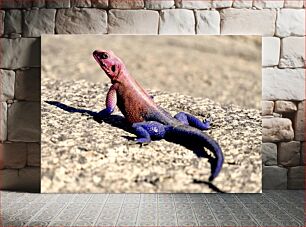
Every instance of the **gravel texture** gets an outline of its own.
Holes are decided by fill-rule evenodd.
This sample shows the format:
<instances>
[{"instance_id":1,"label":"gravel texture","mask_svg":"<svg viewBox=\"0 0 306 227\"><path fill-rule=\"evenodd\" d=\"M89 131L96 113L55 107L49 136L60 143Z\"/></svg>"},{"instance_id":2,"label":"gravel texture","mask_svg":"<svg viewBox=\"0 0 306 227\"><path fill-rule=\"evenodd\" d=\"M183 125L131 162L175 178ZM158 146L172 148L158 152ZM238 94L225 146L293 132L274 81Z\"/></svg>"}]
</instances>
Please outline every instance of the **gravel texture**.
<instances>
[{"instance_id":1,"label":"gravel texture","mask_svg":"<svg viewBox=\"0 0 306 227\"><path fill-rule=\"evenodd\" d=\"M232 105L221 105L208 99L198 98L168 92L150 91L157 103L174 114L180 111L186 111L200 118L212 117L213 127L206 132L218 141L224 152L225 160L222 171L214 181L212 186L206 183L210 174L210 165L206 158L198 158L193 152L180 145L168 142L164 140L154 141L148 145L141 147L135 144L129 139L134 137L126 126L122 116L118 110L104 122L98 122L89 115L77 113L70 113L43 101L58 101L72 107L98 111L104 108L104 102L109 84L95 83L82 80L63 81L42 76L42 192L183 192L212 192L220 190L227 192L261 192L261 176L262 172L261 149L261 118L259 110L253 109L245 109Z\"/></svg>"}]
</instances>

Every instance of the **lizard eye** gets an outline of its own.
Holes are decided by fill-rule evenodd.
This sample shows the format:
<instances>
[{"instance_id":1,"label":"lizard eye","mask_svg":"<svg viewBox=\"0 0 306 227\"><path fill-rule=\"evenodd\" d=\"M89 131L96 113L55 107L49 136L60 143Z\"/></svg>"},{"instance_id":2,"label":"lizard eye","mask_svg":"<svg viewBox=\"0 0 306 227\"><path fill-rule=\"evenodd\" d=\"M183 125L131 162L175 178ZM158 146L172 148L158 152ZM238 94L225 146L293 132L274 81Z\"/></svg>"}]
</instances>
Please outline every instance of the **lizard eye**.
<instances>
[{"instance_id":1,"label":"lizard eye","mask_svg":"<svg viewBox=\"0 0 306 227\"><path fill-rule=\"evenodd\" d=\"M108 57L109 56L105 53L103 52L98 56L102 59L107 59Z\"/></svg>"},{"instance_id":2,"label":"lizard eye","mask_svg":"<svg viewBox=\"0 0 306 227\"><path fill-rule=\"evenodd\" d=\"M114 71L115 73L115 65L112 65L111 69L113 73Z\"/></svg>"}]
</instances>

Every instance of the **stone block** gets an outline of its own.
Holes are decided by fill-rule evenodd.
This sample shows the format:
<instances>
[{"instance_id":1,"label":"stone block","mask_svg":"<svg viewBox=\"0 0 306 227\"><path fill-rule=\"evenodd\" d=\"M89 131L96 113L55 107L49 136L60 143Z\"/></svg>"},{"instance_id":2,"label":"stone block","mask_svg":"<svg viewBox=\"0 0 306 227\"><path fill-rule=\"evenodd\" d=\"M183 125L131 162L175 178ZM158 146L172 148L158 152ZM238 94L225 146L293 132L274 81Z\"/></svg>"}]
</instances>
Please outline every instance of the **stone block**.
<instances>
[{"instance_id":1,"label":"stone block","mask_svg":"<svg viewBox=\"0 0 306 227\"><path fill-rule=\"evenodd\" d=\"M48 8L60 9L63 8L70 8L70 0L45 0L46 2L47 9Z\"/></svg>"},{"instance_id":2,"label":"stone block","mask_svg":"<svg viewBox=\"0 0 306 227\"><path fill-rule=\"evenodd\" d=\"M195 11L196 21L196 33L199 34L215 35L219 35L220 33L220 15L218 11L204 10L197 10Z\"/></svg>"},{"instance_id":3,"label":"stone block","mask_svg":"<svg viewBox=\"0 0 306 227\"><path fill-rule=\"evenodd\" d=\"M264 166L263 169L263 189L271 189L275 190L280 189L287 189L287 169L285 168L280 167L276 166Z\"/></svg>"},{"instance_id":4,"label":"stone block","mask_svg":"<svg viewBox=\"0 0 306 227\"><path fill-rule=\"evenodd\" d=\"M7 50L3 52L2 58L0 62L0 67L3 68L17 69L27 67L40 67L40 39L36 38L22 38L12 39L0 38L0 46L5 50Z\"/></svg>"},{"instance_id":5,"label":"stone block","mask_svg":"<svg viewBox=\"0 0 306 227\"><path fill-rule=\"evenodd\" d=\"M288 37L282 39L282 48L280 62L279 67L284 68L292 68L305 67L305 38L303 37Z\"/></svg>"},{"instance_id":6,"label":"stone block","mask_svg":"<svg viewBox=\"0 0 306 227\"><path fill-rule=\"evenodd\" d=\"M227 8L232 6L233 2L233 0L212 0L212 8Z\"/></svg>"},{"instance_id":7,"label":"stone block","mask_svg":"<svg viewBox=\"0 0 306 227\"><path fill-rule=\"evenodd\" d=\"M156 10L165 9L174 8L175 4L175 1L173 0L145 0L145 8L147 9L151 9Z\"/></svg>"},{"instance_id":8,"label":"stone block","mask_svg":"<svg viewBox=\"0 0 306 227\"><path fill-rule=\"evenodd\" d=\"M274 35L276 15L276 11L272 9L255 10L251 9L239 9L231 8L229 9L224 9L220 11L221 19L221 34L228 35L253 35L272 36Z\"/></svg>"},{"instance_id":9,"label":"stone block","mask_svg":"<svg viewBox=\"0 0 306 227\"><path fill-rule=\"evenodd\" d=\"M261 102L262 106L262 116L271 115L273 114L274 104L274 102L272 101L263 101Z\"/></svg>"},{"instance_id":10,"label":"stone block","mask_svg":"<svg viewBox=\"0 0 306 227\"><path fill-rule=\"evenodd\" d=\"M252 1L248 0L234 0L233 3L233 7L236 8L252 8Z\"/></svg>"},{"instance_id":11,"label":"stone block","mask_svg":"<svg viewBox=\"0 0 306 227\"><path fill-rule=\"evenodd\" d=\"M26 37L38 37L42 35L40 34L54 34L55 22L55 18L56 10L54 9L32 9L34 10L29 10L24 12L23 36Z\"/></svg>"},{"instance_id":12,"label":"stone block","mask_svg":"<svg viewBox=\"0 0 306 227\"><path fill-rule=\"evenodd\" d=\"M4 25L5 15L5 11L1 10L0 11L0 35L2 36L4 33Z\"/></svg>"},{"instance_id":13,"label":"stone block","mask_svg":"<svg viewBox=\"0 0 306 227\"><path fill-rule=\"evenodd\" d=\"M27 166L41 167L41 148L39 143L27 143L28 152L27 159Z\"/></svg>"},{"instance_id":14,"label":"stone block","mask_svg":"<svg viewBox=\"0 0 306 227\"><path fill-rule=\"evenodd\" d=\"M4 26L4 32L5 34L18 33L22 33L22 12L21 10L17 10L13 9L15 10L8 10L5 15Z\"/></svg>"},{"instance_id":15,"label":"stone block","mask_svg":"<svg viewBox=\"0 0 306 227\"><path fill-rule=\"evenodd\" d=\"M97 8L108 8L108 0L91 0L92 6L92 7Z\"/></svg>"},{"instance_id":16,"label":"stone block","mask_svg":"<svg viewBox=\"0 0 306 227\"><path fill-rule=\"evenodd\" d=\"M263 68L262 71L262 96L263 100L305 100L305 74L303 69L289 69L267 68Z\"/></svg>"},{"instance_id":17,"label":"stone block","mask_svg":"<svg viewBox=\"0 0 306 227\"><path fill-rule=\"evenodd\" d=\"M273 143L262 143L262 154L263 164L266 166L276 166L277 164L277 145Z\"/></svg>"},{"instance_id":18,"label":"stone block","mask_svg":"<svg viewBox=\"0 0 306 227\"><path fill-rule=\"evenodd\" d=\"M79 9L77 8L73 8L69 9L62 9L58 10L56 17L56 33L61 34L102 34L107 32L107 15L106 11L100 9L84 8Z\"/></svg>"},{"instance_id":19,"label":"stone block","mask_svg":"<svg viewBox=\"0 0 306 227\"><path fill-rule=\"evenodd\" d=\"M305 145L306 143L304 142L300 143L303 145L301 145L301 149L300 153L301 151L301 156L300 165L304 165L305 167L306 163L306 161L305 157L306 159L305 154Z\"/></svg>"},{"instance_id":20,"label":"stone block","mask_svg":"<svg viewBox=\"0 0 306 227\"><path fill-rule=\"evenodd\" d=\"M275 109L274 111L278 113L291 113L297 111L297 107L295 103L290 101L287 101L279 100L275 102Z\"/></svg>"},{"instance_id":21,"label":"stone block","mask_svg":"<svg viewBox=\"0 0 306 227\"><path fill-rule=\"evenodd\" d=\"M281 142L278 147L278 164L287 167L298 166L300 163L300 142L296 141L291 141L289 142Z\"/></svg>"},{"instance_id":22,"label":"stone block","mask_svg":"<svg viewBox=\"0 0 306 227\"><path fill-rule=\"evenodd\" d=\"M91 0L70 0L71 7L91 7L92 3L91 5Z\"/></svg>"},{"instance_id":23,"label":"stone block","mask_svg":"<svg viewBox=\"0 0 306 227\"><path fill-rule=\"evenodd\" d=\"M280 39L276 37L263 37L262 40L262 66L275 66L279 64L280 52L281 47L280 44Z\"/></svg>"},{"instance_id":24,"label":"stone block","mask_svg":"<svg viewBox=\"0 0 306 227\"><path fill-rule=\"evenodd\" d=\"M254 0L253 2L253 6L257 8L257 9L270 8L282 8L284 5L284 0L271 0L273 1L269 0Z\"/></svg>"},{"instance_id":25,"label":"stone block","mask_svg":"<svg viewBox=\"0 0 306 227\"><path fill-rule=\"evenodd\" d=\"M34 167L29 167L18 170L8 169L0 170L0 175L1 183L0 188L3 190L10 190L28 192L40 192L40 168Z\"/></svg>"},{"instance_id":26,"label":"stone block","mask_svg":"<svg viewBox=\"0 0 306 227\"><path fill-rule=\"evenodd\" d=\"M294 136L294 132L292 126L291 120L290 120L286 118L278 118L274 117L276 118L263 118L262 121L263 130L262 131L262 138L263 142L272 142L289 141L293 140Z\"/></svg>"},{"instance_id":27,"label":"stone block","mask_svg":"<svg viewBox=\"0 0 306 227\"><path fill-rule=\"evenodd\" d=\"M278 14L276 22L276 30L275 32L276 36L282 37L293 36L304 36L305 34L305 10L303 9L282 9L278 11Z\"/></svg>"},{"instance_id":28,"label":"stone block","mask_svg":"<svg viewBox=\"0 0 306 227\"><path fill-rule=\"evenodd\" d=\"M109 13L108 28L108 32L112 34L157 34L158 31L159 15L157 11L147 10L110 10Z\"/></svg>"},{"instance_id":29,"label":"stone block","mask_svg":"<svg viewBox=\"0 0 306 227\"><path fill-rule=\"evenodd\" d=\"M32 5L32 1L36 1L34 0L1 0L0 7L0 8L5 9L13 9L30 8Z\"/></svg>"},{"instance_id":30,"label":"stone block","mask_svg":"<svg viewBox=\"0 0 306 227\"><path fill-rule=\"evenodd\" d=\"M7 140L7 103L5 102L1 102L0 111L0 142L2 142L6 140Z\"/></svg>"},{"instance_id":31,"label":"stone block","mask_svg":"<svg viewBox=\"0 0 306 227\"><path fill-rule=\"evenodd\" d=\"M40 142L40 135L41 131L40 126L40 102L14 102L8 109L8 140L18 142Z\"/></svg>"},{"instance_id":32,"label":"stone block","mask_svg":"<svg viewBox=\"0 0 306 227\"><path fill-rule=\"evenodd\" d=\"M288 175L288 189L299 190L305 189L304 184L305 177L305 173L304 166L299 166L297 167L293 167L289 168Z\"/></svg>"},{"instance_id":33,"label":"stone block","mask_svg":"<svg viewBox=\"0 0 306 227\"><path fill-rule=\"evenodd\" d=\"M110 8L117 9L140 9L144 8L144 0L132 0L134 1L128 0L109 0L109 4Z\"/></svg>"},{"instance_id":34,"label":"stone block","mask_svg":"<svg viewBox=\"0 0 306 227\"><path fill-rule=\"evenodd\" d=\"M167 10L162 10L160 14L161 15L160 20L159 34L195 34L195 19L194 14L192 10L182 9L165 9Z\"/></svg>"},{"instance_id":35,"label":"stone block","mask_svg":"<svg viewBox=\"0 0 306 227\"><path fill-rule=\"evenodd\" d=\"M303 8L303 1L305 0L284 0L284 7L287 8Z\"/></svg>"},{"instance_id":36,"label":"stone block","mask_svg":"<svg viewBox=\"0 0 306 227\"><path fill-rule=\"evenodd\" d=\"M45 0L32 0L32 7L38 8L42 8L46 7L46 5Z\"/></svg>"},{"instance_id":37,"label":"stone block","mask_svg":"<svg viewBox=\"0 0 306 227\"><path fill-rule=\"evenodd\" d=\"M14 96L15 72L11 70L4 70L0 69L0 101L4 101L11 100L15 97Z\"/></svg>"},{"instance_id":38,"label":"stone block","mask_svg":"<svg viewBox=\"0 0 306 227\"><path fill-rule=\"evenodd\" d=\"M297 111L294 119L294 123L295 137L294 139L298 141L305 141L305 101L298 103L298 111Z\"/></svg>"},{"instance_id":39,"label":"stone block","mask_svg":"<svg viewBox=\"0 0 306 227\"><path fill-rule=\"evenodd\" d=\"M194 9L208 9L212 7L212 1L210 0L179 0L175 0L175 5L177 8Z\"/></svg>"},{"instance_id":40,"label":"stone block","mask_svg":"<svg viewBox=\"0 0 306 227\"><path fill-rule=\"evenodd\" d=\"M32 69L22 70L17 70L16 72L15 93L15 99L19 100L36 101L40 101L41 93L41 77L40 68L30 68Z\"/></svg>"},{"instance_id":41,"label":"stone block","mask_svg":"<svg viewBox=\"0 0 306 227\"><path fill-rule=\"evenodd\" d=\"M0 155L1 159L0 162L3 163L3 168L7 168L18 169L24 168L26 166L27 156L27 148L26 143L2 143L4 144L0 144Z\"/></svg>"}]
</instances>

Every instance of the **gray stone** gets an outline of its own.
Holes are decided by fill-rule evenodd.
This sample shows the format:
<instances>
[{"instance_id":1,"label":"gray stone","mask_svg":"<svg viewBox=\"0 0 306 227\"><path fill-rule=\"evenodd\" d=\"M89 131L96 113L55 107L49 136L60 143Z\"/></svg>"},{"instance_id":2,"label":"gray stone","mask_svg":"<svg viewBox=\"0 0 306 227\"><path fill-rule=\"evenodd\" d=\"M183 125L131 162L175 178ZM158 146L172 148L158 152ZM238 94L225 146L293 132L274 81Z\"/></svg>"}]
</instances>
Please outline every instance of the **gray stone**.
<instances>
[{"instance_id":1,"label":"gray stone","mask_svg":"<svg viewBox=\"0 0 306 227\"><path fill-rule=\"evenodd\" d=\"M165 9L167 10L162 10L160 14L161 15L160 20L159 34L195 34L195 20L193 11L185 9Z\"/></svg>"},{"instance_id":2,"label":"gray stone","mask_svg":"<svg viewBox=\"0 0 306 227\"><path fill-rule=\"evenodd\" d=\"M18 142L40 142L40 135L41 131L40 126L40 102L14 102L8 109L8 140Z\"/></svg>"},{"instance_id":3,"label":"gray stone","mask_svg":"<svg viewBox=\"0 0 306 227\"><path fill-rule=\"evenodd\" d=\"M3 101L12 100L14 97L15 72L10 70L4 70L0 69L0 86L1 90L0 97L0 101Z\"/></svg>"},{"instance_id":4,"label":"gray stone","mask_svg":"<svg viewBox=\"0 0 306 227\"><path fill-rule=\"evenodd\" d=\"M0 186L2 190L10 190L28 192L40 192L40 168L34 167L29 167L18 170L8 169L0 170L0 174L1 184Z\"/></svg>"},{"instance_id":5,"label":"gray stone","mask_svg":"<svg viewBox=\"0 0 306 227\"><path fill-rule=\"evenodd\" d=\"M296 141L293 141L285 143L283 142L282 141L279 145L278 150L278 164L287 167L298 166L300 163L300 142Z\"/></svg>"},{"instance_id":6,"label":"gray stone","mask_svg":"<svg viewBox=\"0 0 306 227\"><path fill-rule=\"evenodd\" d=\"M6 168L20 169L25 167L26 166L27 156L27 148L26 143L2 143L4 144L0 144L0 157L4 158L3 159L3 167Z\"/></svg>"},{"instance_id":7,"label":"gray stone","mask_svg":"<svg viewBox=\"0 0 306 227\"><path fill-rule=\"evenodd\" d=\"M42 35L40 34L54 34L55 22L55 18L56 10L54 9L32 9L34 10L25 11L24 13L23 36L26 37L38 37Z\"/></svg>"},{"instance_id":8,"label":"gray stone","mask_svg":"<svg viewBox=\"0 0 306 227\"><path fill-rule=\"evenodd\" d=\"M281 45L280 44L280 39L276 37L263 37L262 40L262 65L265 66L275 66L279 64L280 52Z\"/></svg>"},{"instance_id":9,"label":"gray stone","mask_svg":"<svg viewBox=\"0 0 306 227\"><path fill-rule=\"evenodd\" d=\"M262 133L263 133L262 138L263 142L272 142L289 141L293 140L294 136L294 132L292 128L292 124L290 120L285 118L263 118L262 120L262 124L263 128Z\"/></svg>"},{"instance_id":10,"label":"gray stone","mask_svg":"<svg viewBox=\"0 0 306 227\"><path fill-rule=\"evenodd\" d=\"M212 8L227 8L232 6L233 0L221 0L223 1L217 0L212 0Z\"/></svg>"},{"instance_id":11,"label":"gray stone","mask_svg":"<svg viewBox=\"0 0 306 227\"><path fill-rule=\"evenodd\" d=\"M264 101L260 102L262 103L262 114L263 116L268 115L272 115L273 113L274 106L274 102L272 101Z\"/></svg>"},{"instance_id":12,"label":"gray stone","mask_svg":"<svg viewBox=\"0 0 306 227\"><path fill-rule=\"evenodd\" d=\"M41 83L40 85L41 77L40 68L33 68L25 70L20 70L16 71L15 93L15 98L18 100L36 101L40 101L40 95L41 97L40 91Z\"/></svg>"},{"instance_id":13,"label":"gray stone","mask_svg":"<svg viewBox=\"0 0 306 227\"><path fill-rule=\"evenodd\" d=\"M4 25L5 15L5 11L1 10L0 11L0 35L2 36L4 33Z\"/></svg>"},{"instance_id":14,"label":"gray stone","mask_svg":"<svg viewBox=\"0 0 306 227\"><path fill-rule=\"evenodd\" d=\"M144 0L132 0L134 1L128 0L109 0L109 4L110 8L119 9L139 9L144 8Z\"/></svg>"},{"instance_id":15,"label":"gray stone","mask_svg":"<svg viewBox=\"0 0 306 227\"><path fill-rule=\"evenodd\" d=\"M177 8L195 9L208 9L212 7L212 1L210 0L196 0L198 1L192 0L175 0L175 4Z\"/></svg>"},{"instance_id":16,"label":"gray stone","mask_svg":"<svg viewBox=\"0 0 306 227\"><path fill-rule=\"evenodd\" d=\"M27 157L27 166L40 167L41 165L41 151L40 144L38 143L27 143L28 152Z\"/></svg>"},{"instance_id":17,"label":"gray stone","mask_svg":"<svg viewBox=\"0 0 306 227\"><path fill-rule=\"evenodd\" d=\"M276 24L276 29L275 34L280 37L295 36L304 36L305 34L305 10L303 9L281 9L278 13Z\"/></svg>"},{"instance_id":18,"label":"gray stone","mask_svg":"<svg viewBox=\"0 0 306 227\"><path fill-rule=\"evenodd\" d=\"M273 143L262 143L262 154L263 164L267 166L276 166L277 164L277 145Z\"/></svg>"},{"instance_id":19,"label":"gray stone","mask_svg":"<svg viewBox=\"0 0 306 227\"><path fill-rule=\"evenodd\" d=\"M297 111L297 107L295 103L290 101L286 101L278 100L275 103L275 112L280 113L289 113Z\"/></svg>"},{"instance_id":20,"label":"gray stone","mask_svg":"<svg viewBox=\"0 0 306 227\"><path fill-rule=\"evenodd\" d=\"M69 9L62 9L58 10L56 17L56 33L61 34L97 34L95 33L101 34L107 32L107 15L106 11L98 9L80 8L82 9L74 8Z\"/></svg>"},{"instance_id":21,"label":"gray stone","mask_svg":"<svg viewBox=\"0 0 306 227\"><path fill-rule=\"evenodd\" d=\"M248 0L234 0L233 3L233 7L236 8L252 8L252 1Z\"/></svg>"},{"instance_id":22,"label":"gray stone","mask_svg":"<svg viewBox=\"0 0 306 227\"><path fill-rule=\"evenodd\" d=\"M281 189L287 189L287 169L285 168L280 167L276 166L266 166L264 167L263 168L263 189L274 189L272 190Z\"/></svg>"},{"instance_id":23,"label":"gray stone","mask_svg":"<svg viewBox=\"0 0 306 227\"><path fill-rule=\"evenodd\" d=\"M32 5L32 1L30 0L1 0L0 8L5 9L15 9L20 8L18 9L25 8L30 8ZM32 0L34 1L36 0Z\"/></svg>"},{"instance_id":24,"label":"gray stone","mask_svg":"<svg viewBox=\"0 0 306 227\"><path fill-rule=\"evenodd\" d=\"M262 71L262 96L264 100L305 100L305 75L303 69L289 69L267 68L263 68Z\"/></svg>"},{"instance_id":25,"label":"gray stone","mask_svg":"<svg viewBox=\"0 0 306 227\"><path fill-rule=\"evenodd\" d=\"M220 15L218 11L204 10L197 10L195 11L196 21L196 33L199 34L216 35L220 34Z\"/></svg>"},{"instance_id":26,"label":"gray stone","mask_svg":"<svg viewBox=\"0 0 306 227\"><path fill-rule=\"evenodd\" d=\"M295 140L300 141L305 141L305 101L298 103L298 110L295 116L294 121L295 136Z\"/></svg>"},{"instance_id":27,"label":"gray stone","mask_svg":"<svg viewBox=\"0 0 306 227\"><path fill-rule=\"evenodd\" d=\"M7 140L7 103L5 102L1 102L0 115L1 116L0 119L0 142L2 142L6 140Z\"/></svg>"},{"instance_id":28,"label":"gray stone","mask_svg":"<svg viewBox=\"0 0 306 227\"><path fill-rule=\"evenodd\" d=\"M305 37L288 37L282 39L281 53L281 57L279 66L282 68L292 68L305 67Z\"/></svg>"},{"instance_id":29,"label":"gray stone","mask_svg":"<svg viewBox=\"0 0 306 227\"><path fill-rule=\"evenodd\" d=\"M95 8L108 8L108 0L91 0L92 6Z\"/></svg>"},{"instance_id":30,"label":"gray stone","mask_svg":"<svg viewBox=\"0 0 306 227\"><path fill-rule=\"evenodd\" d=\"M276 15L276 11L268 9L259 10L247 9L239 9L231 8L229 9L224 9L220 11L221 19L221 34L228 35L253 35L272 36L274 35Z\"/></svg>"},{"instance_id":31,"label":"gray stone","mask_svg":"<svg viewBox=\"0 0 306 227\"><path fill-rule=\"evenodd\" d=\"M0 44L5 51L3 52L2 59L0 62L0 67L2 68L6 68L15 69L27 67L36 67L40 66L40 40L37 38L23 38L11 39L1 38L0 40Z\"/></svg>"},{"instance_id":32,"label":"gray stone","mask_svg":"<svg viewBox=\"0 0 306 227\"><path fill-rule=\"evenodd\" d=\"M293 190L301 189L305 189L304 186L305 175L304 174L304 166L300 166L298 167L293 167L289 168L288 175L288 189L295 189Z\"/></svg>"},{"instance_id":33,"label":"gray stone","mask_svg":"<svg viewBox=\"0 0 306 227\"><path fill-rule=\"evenodd\" d=\"M287 8L303 8L303 0L284 0L284 7Z\"/></svg>"},{"instance_id":34,"label":"gray stone","mask_svg":"<svg viewBox=\"0 0 306 227\"><path fill-rule=\"evenodd\" d=\"M254 0L253 2L253 6L257 8L257 9L270 8L282 8L284 4L284 0L271 0L273 1L269 0Z\"/></svg>"},{"instance_id":35,"label":"gray stone","mask_svg":"<svg viewBox=\"0 0 306 227\"><path fill-rule=\"evenodd\" d=\"M5 34L18 33L22 33L22 14L21 10L8 10L6 13L5 17L4 26L4 32Z\"/></svg>"},{"instance_id":36,"label":"gray stone","mask_svg":"<svg viewBox=\"0 0 306 227\"><path fill-rule=\"evenodd\" d=\"M173 0L145 0L145 8L148 9L155 9L153 10L166 9L173 8L175 5L175 1Z\"/></svg>"},{"instance_id":37,"label":"gray stone","mask_svg":"<svg viewBox=\"0 0 306 227\"><path fill-rule=\"evenodd\" d=\"M43 8L46 6L45 0L32 0L32 7Z\"/></svg>"},{"instance_id":38,"label":"gray stone","mask_svg":"<svg viewBox=\"0 0 306 227\"><path fill-rule=\"evenodd\" d=\"M306 143L304 142L300 143L302 144L301 147L301 157L300 164L305 166L306 165L305 152L305 145Z\"/></svg>"},{"instance_id":39,"label":"gray stone","mask_svg":"<svg viewBox=\"0 0 306 227\"><path fill-rule=\"evenodd\" d=\"M45 0L46 2L47 9L48 8L70 8L70 0Z\"/></svg>"},{"instance_id":40,"label":"gray stone","mask_svg":"<svg viewBox=\"0 0 306 227\"><path fill-rule=\"evenodd\" d=\"M70 0L71 6L72 7L91 7L92 3L91 5L91 0Z\"/></svg>"},{"instance_id":41,"label":"gray stone","mask_svg":"<svg viewBox=\"0 0 306 227\"><path fill-rule=\"evenodd\" d=\"M159 15L157 11L147 10L110 10L109 13L108 32L114 34L157 34L158 31Z\"/></svg>"}]
</instances>

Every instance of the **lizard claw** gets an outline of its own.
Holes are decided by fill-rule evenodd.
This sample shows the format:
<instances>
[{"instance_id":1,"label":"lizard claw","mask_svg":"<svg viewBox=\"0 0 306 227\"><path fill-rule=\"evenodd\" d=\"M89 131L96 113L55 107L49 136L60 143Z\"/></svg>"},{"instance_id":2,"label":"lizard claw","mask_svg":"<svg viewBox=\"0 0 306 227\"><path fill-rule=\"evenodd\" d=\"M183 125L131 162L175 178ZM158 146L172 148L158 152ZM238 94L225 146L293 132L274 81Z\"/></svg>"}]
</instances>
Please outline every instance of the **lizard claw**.
<instances>
[{"instance_id":1,"label":"lizard claw","mask_svg":"<svg viewBox=\"0 0 306 227\"><path fill-rule=\"evenodd\" d=\"M211 128L211 118L209 118L211 117L207 118L204 120L203 121L204 126L206 130Z\"/></svg>"}]
</instances>

